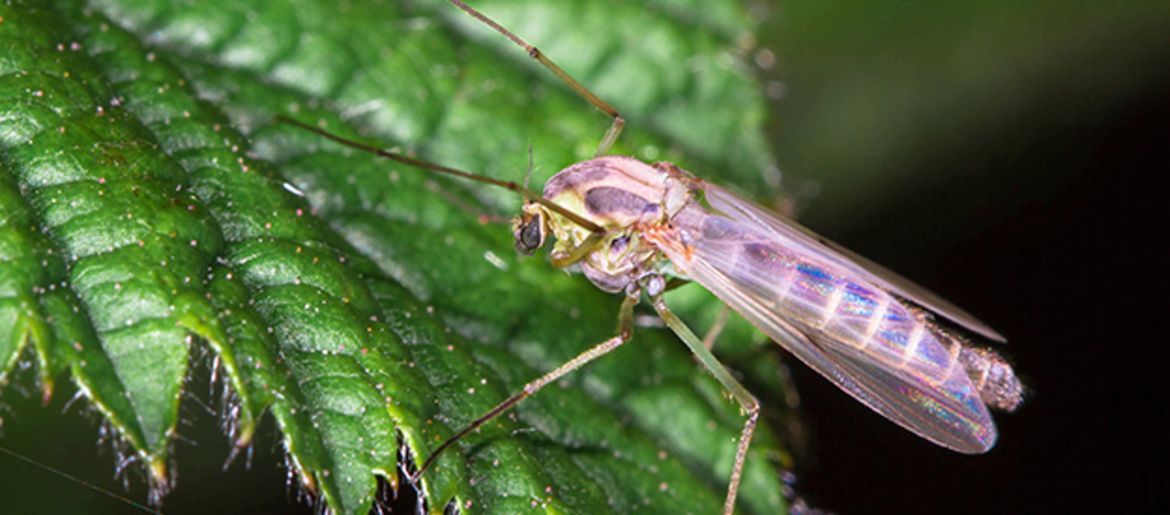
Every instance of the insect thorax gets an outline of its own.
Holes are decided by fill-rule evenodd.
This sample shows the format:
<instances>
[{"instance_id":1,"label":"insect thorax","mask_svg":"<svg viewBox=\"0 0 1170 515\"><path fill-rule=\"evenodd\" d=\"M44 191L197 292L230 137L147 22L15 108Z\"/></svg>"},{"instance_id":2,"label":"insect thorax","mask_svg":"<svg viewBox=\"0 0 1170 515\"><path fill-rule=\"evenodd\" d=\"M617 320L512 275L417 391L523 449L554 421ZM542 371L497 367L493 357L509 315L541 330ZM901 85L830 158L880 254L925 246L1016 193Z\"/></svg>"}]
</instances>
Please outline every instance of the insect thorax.
<instances>
[{"instance_id":1,"label":"insect thorax","mask_svg":"<svg viewBox=\"0 0 1170 515\"><path fill-rule=\"evenodd\" d=\"M601 289L608 292L620 291L646 274L658 272L665 263L656 248L641 237L641 231L648 227L666 223L689 198L685 185L666 170L628 157L606 156L575 164L554 175L545 185L544 197L604 227L607 231L600 243L579 262L582 273ZM549 229L556 238L553 255L565 255L591 237L590 231L542 207L533 207L543 210Z\"/></svg>"}]
</instances>

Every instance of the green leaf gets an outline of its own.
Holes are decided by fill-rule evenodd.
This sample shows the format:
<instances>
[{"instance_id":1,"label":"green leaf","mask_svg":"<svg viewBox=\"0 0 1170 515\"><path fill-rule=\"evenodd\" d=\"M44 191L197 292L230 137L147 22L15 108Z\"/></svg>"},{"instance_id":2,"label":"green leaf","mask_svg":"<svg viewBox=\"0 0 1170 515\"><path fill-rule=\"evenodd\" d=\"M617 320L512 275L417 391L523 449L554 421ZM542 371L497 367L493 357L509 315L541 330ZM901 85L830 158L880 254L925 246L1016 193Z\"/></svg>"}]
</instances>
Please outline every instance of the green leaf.
<instances>
[{"instance_id":1,"label":"green leaf","mask_svg":"<svg viewBox=\"0 0 1170 515\"><path fill-rule=\"evenodd\" d=\"M612 334L618 300L537 260L516 257L506 226L480 223L476 215L515 213L519 199L349 152L301 130L272 124L274 114L289 114L440 162L511 180L521 179L532 147L536 182L591 155L608 122L516 47L444 2L358 3L311 2L56 1L16 2L0 7L0 296L0 382L31 347L46 397L63 369L149 470L157 497L172 483L169 461L193 347L208 345L230 390L228 435L237 446L249 446L263 413L271 412L299 483L341 514L369 511L378 476L395 483L401 444L416 466L446 438L535 377ZM473 512L718 511L743 418L672 336L662 329L641 328L632 343L542 392L466 439L441 459L423 484L433 511L453 502ZM738 2L688 3L561 2L536 5L485 0L476 5L525 37L622 111L629 123L616 152L674 161L711 179L724 179L767 198L776 177L760 132L763 110L756 84L741 58L753 27ZM756 435L738 505L746 513L774 513L784 509L777 461L787 458L765 426ZM692 285L671 296L698 323L715 314L711 297ZM726 347L732 362L773 363L754 354L760 343L738 320L730 335L753 344ZM750 377L768 386L768 371Z\"/></svg>"}]
</instances>

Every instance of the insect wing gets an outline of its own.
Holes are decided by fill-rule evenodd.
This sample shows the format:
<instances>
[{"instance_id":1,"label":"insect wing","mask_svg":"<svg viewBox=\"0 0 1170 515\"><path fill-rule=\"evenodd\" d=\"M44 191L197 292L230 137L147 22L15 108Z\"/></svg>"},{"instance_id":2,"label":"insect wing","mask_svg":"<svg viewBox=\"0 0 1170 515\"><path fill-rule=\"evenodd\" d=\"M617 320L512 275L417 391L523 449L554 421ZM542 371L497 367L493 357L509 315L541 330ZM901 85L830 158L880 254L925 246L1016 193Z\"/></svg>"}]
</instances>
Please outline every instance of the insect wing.
<instances>
[{"instance_id":1,"label":"insect wing","mask_svg":"<svg viewBox=\"0 0 1170 515\"><path fill-rule=\"evenodd\" d=\"M931 378L882 356L878 345L854 346L816 328L811 316L801 316L796 301L785 290L791 282L777 276L777 272L753 265L743 258L745 247L759 245L782 246L795 253L814 252L777 235L755 218L734 218L711 214L692 204L672 220L679 229L679 241L658 241L659 246L678 271L697 281L804 362L861 402L907 429L937 444L965 453L983 453L993 446L996 436L994 424L978 392L962 368ZM858 267L834 266L845 258L815 254L828 276L846 277ZM936 339L923 339L915 354L941 355L947 364L960 367ZM739 200L731 196L715 199L710 206L725 214L744 213L743 209L729 210L726 199ZM889 302L899 302L874 288L875 294ZM864 282L867 274L842 282ZM755 208L755 213L767 215L765 211Z\"/></svg>"},{"instance_id":2,"label":"insect wing","mask_svg":"<svg viewBox=\"0 0 1170 515\"><path fill-rule=\"evenodd\" d=\"M947 319L974 333L1002 344L1006 339L996 331L967 312L926 289L828 239L814 233L810 230L794 222L785 220L775 214L765 210L725 189L713 184L700 181L700 186L707 201L712 207L734 219L754 224L790 242L797 243L834 261L841 267L850 271L853 275L865 277L882 288Z\"/></svg>"}]
</instances>

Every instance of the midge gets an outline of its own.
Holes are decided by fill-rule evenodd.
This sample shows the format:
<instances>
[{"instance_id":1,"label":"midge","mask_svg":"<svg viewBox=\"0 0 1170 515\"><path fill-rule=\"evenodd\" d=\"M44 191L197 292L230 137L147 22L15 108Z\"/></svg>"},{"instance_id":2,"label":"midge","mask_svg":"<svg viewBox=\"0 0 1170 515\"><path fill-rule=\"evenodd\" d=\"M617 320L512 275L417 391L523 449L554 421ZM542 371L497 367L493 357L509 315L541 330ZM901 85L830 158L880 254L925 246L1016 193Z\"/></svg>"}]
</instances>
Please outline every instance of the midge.
<instances>
[{"instance_id":1,"label":"midge","mask_svg":"<svg viewBox=\"0 0 1170 515\"><path fill-rule=\"evenodd\" d=\"M733 513L743 464L759 414L759 402L733 377L686 324L670 311L662 297L672 280L695 280L805 363L871 409L931 442L967 454L983 453L994 445L997 433L988 408L1012 411L1022 402L1023 389L1010 366L992 350L973 345L970 340L1004 342L1002 336L967 313L906 280L800 226L666 162L648 164L629 157L606 155L625 122L616 110L565 73L535 47L460 0L450 2L514 42L584 98L614 119L593 159L571 165L549 179L541 195L518 184L469 173L376 148L288 118L280 119L344 145L424 169L506 188L525 197L524 209L512 225L517 250L531 256L552 237L551 264L558 269L576 265L591 282L604 291L624 295L617 334L533 381L439 446L411 479L417 482L441 453L454 442L566 374L630 341L632 334L632 311L644 293L663 320L747 413L722 511Z\"/></svg>"}]
</instances>

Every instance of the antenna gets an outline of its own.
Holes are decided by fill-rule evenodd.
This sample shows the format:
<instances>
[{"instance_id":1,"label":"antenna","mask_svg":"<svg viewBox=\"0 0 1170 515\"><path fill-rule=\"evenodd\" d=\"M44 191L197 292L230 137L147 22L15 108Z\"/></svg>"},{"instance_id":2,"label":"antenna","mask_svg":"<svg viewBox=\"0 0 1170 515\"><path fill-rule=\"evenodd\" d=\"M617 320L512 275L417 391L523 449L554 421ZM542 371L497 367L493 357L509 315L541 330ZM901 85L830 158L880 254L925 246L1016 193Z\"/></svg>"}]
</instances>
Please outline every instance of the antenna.
<instances>
[{"instance_id":1,"label":"antenna","mask_svg":"<svg viewBox=\"0 0 1170 515\"><path fill-rule=\"evenodd\" d=\"M562 216L593 233L600 234L606 232L602 226L579 215L531 190L512 181L505 181L429 162L380 148L339 135L319 127L302 122L281 114L275 116L275 121L297 127L351 148L418 168L504 188L517 193L529 201L537 203Z\"/></svg>"},{"instance_id":2,"label":"antenna","mask_svg":"<svg viewBox=\"0 0 1170 515\"><path fill-rule=\"evenodd\" d=\"M528 164L527 169L525 175L523 186L525 189L529 188L529 184L534 167L533 147L530 143L528 146Z\"/></svg>"}]
</instances>

